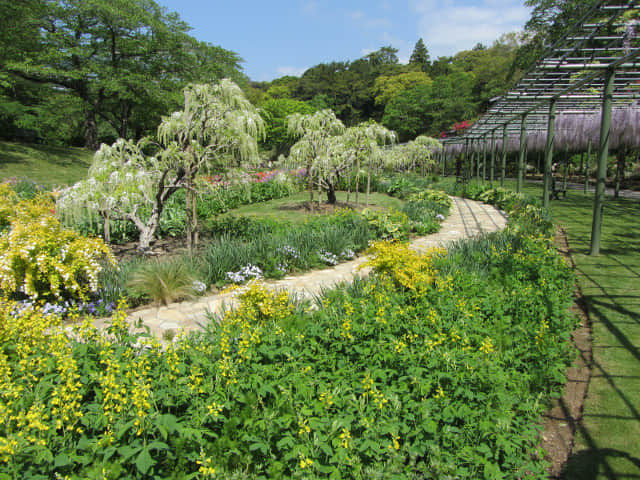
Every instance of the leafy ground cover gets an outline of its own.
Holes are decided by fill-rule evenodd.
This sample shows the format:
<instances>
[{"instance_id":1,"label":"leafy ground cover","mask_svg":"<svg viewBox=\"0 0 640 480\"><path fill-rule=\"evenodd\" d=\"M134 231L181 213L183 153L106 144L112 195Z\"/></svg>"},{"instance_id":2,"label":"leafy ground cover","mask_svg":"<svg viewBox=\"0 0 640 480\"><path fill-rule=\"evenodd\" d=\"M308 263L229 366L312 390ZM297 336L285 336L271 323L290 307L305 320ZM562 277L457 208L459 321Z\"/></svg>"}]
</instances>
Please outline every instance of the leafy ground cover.
<instances>
[{"instance_id":1,"label":"leafy ground cover","mask_svg":"<svg viewBox=\"0 0 640 480\"><path fill-rule=\"evenodd\" d=\"M87 169L90 165L93 152L85 149L69 147L60 147L31 144L24 144L2 141L0 145L0 180L13 177L20 178L26 177L48 188L56 187L73 184L86 176Z\"/></svg>"},{"instance_id":2,"label":"leafy ground cover","mask_svg":"<svg viewBox=\"0 0 640 480\"><path fill-rule=\"evenodd\" d=\"M115 315L107 337L99 336L89 325L79 323L71 337L50 323L36 310L17 317L6 314L10 305L2 304L0 400L5 415L0 416L0 474L7 478L49 478L57 475L70 478L270 478L545 478L545 463L536 452L539 417L550 394L556 393L572 354L568 344L575 320L567 314L574 279L572 272L540 230L526 234L516 225L508 231L461 243L447 252L437 250L420 257L401 243L380 242L372 248L374 274L370 279L327 292L320 305L293 304L285 293L271 294L255 284L242 294L242 306L209 325L206 331L180 338L163 349L155 340L128 333L123 314Z\"/></svg>"}]
</instances>

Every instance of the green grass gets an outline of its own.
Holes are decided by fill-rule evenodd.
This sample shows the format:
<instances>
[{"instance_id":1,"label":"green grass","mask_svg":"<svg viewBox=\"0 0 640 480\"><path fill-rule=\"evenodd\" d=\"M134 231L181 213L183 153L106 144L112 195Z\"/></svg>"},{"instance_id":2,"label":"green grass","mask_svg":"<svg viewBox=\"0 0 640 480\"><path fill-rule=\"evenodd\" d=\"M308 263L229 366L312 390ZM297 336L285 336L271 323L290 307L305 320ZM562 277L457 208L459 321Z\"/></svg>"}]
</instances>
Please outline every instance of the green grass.
<instances>
[{"instance_id":1,"label":"green grass","mask_svg":"<svg viewBox=\"0 0 640 480\"><path fill-rule=\"evenodd\" d=\"M601 248L601 255L594 257L589 254L593 196L569 190L566 201L552 201L552 214L567 232L572 255L576 264L580 286L586 301L593 330L593 356L592 375L585 404L583 422L579 425L574 450L568 464L565 479L615 479L640 478L640 224L640 201L607 198L604 212Z\"/></svg>"},{"instance_id":2,"label":"green grass","mask_svg":"<svg viewBox=\"0 0 640 480\"><path fill-rule=\"evenodd\" d=\"M592 327L593 351L592 374L584 407L583 421L577 426L575 445L562 477L566 480L640 479L640 206L640 202L627 199L617 199L607 196L603 217L601 254L595 257L589 255L593 205L593 194L584 195L581 191L568 190L566 200L551 201L551 212L555 221L566 230L572 256L576 266L579 284L587 306ZM542 185L527 184L523 192L541 197ZM515 183L507 182L506 187L515 189Z\"/></svg>"},{"instance_id":3,"label":"green grass","mask_svg":"<svg viewBox=\"0 0 640 480\"><path fill-rule=\"evenodd\" d=\"M0 142L0 180L13 177L26 177L48 188L72 184L86 177L88 168L94 152L82 148L45 146L47 145L24 144L8 142Z\"/></svg>"},{"instance_id":4,"label":"green grass","mask_svg":"<svg viewBox=\"0 0 640 480\"><path fill-rule=\"evenodd\" d=\"M308 202L309 198L309 193L305 191L285 198L243 206L229 212L225 215L271 217L281 220L285 220L298 223L304 222L310 213L296 208L304 202ZM404 203L402 200L379 193L372 193L370 196L369 208L394 208L399 210ZM346 202L346 192L336 192L338 202ZM359 204L361 208L365 208L365 202L366 194L361 193L359 197ZM353 204L356 198L352 192L349 203ZM323 193L323 202L327 199ZM317 192L314 198L317 200Z\"/></svg>"}]
</instances>

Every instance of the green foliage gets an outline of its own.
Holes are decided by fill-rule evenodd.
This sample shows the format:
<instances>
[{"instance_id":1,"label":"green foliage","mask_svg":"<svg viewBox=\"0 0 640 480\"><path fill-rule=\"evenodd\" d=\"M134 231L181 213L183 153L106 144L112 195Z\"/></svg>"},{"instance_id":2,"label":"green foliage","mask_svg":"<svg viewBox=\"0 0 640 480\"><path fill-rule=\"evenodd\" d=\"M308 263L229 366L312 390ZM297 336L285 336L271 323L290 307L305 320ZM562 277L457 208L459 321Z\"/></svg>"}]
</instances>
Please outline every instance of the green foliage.
<instances>
[{"instance_id":1,"label":"green foliage","mask_svg":"<svg viewBox=\"0 0 640 480\"><path fill-rule=\"evenodd\" d=\"M285 98L273 98L264 102L261 106L260 112L265 122L265 139L262 144L269 149L275 149L273 157L276 157L281 154L286 154L289 148L296 141L288 134L286 121L287 116L295 113L304 114L311 114L316 110L307 103L302 101Z\"/></svg>"},{"instance_id":2,"label":"green foliage","mask_svg":"<svg viewBox=\"0 0 640 480\"><path fill-rule=\"evenodd\" d=\"M376 104L381 105L385 105L400 92L418 86L423 86L427 87L431 85L432 80L426 73L422 72L412 72L402 73L390 76L382 75L376 78L374 87Z\"/></svg>"},{"instance_id":3,"label":"green foliage","mask_svg":"<svg viewBox=\"0 0 640 480\"><path fill-rule=\"evenodd\" d=\"M430 58L427 47L426 47L422 38L420 38L416 43L414 47L413 51L409 60L409 65L414 65L422 71L425 72L429 69L430 63Z\"/></svg>"},{"instance_id":4,"label":"green foliage","mask_svg":"<svg viewBox=\"0 0 640 480\"><path fill-rule=\"evenodd\" d=\"M6 103L0 97L1 113L9 104L18 105L8 120L24 128L37 129L47 137L47 128L58 123L72 129L70 133L58 132L60 140L67 141L82 128L85 145L95 149L102 138L140 136L154 129L162 115L176 108L180 100L180 91L190 82L212 81L231 76L238 80L242 79L239 69L239 58L235 53L196 40L187 34L189 27L175 14L170 14L153 0L97 0L90 2L56 0L44 2L21 2L21 8L13 6L10 18L23 19L24 32L11 30L0 37L0 50L7 48L7 58L2 63L7 71L19 78L10 85L18 85L18 89L6 88Z\"/></svg>"},{"instance_id":5,"label":"green foliage","mask_svg":"<svg viewBox=\"0 0 640 480\"><path fill-rule=\"evenodd\" d=\"M365 209L362 213L369 223L375 230L377 238L390 239L406 239L410 231L409 217L404 213L393 209L385 210L375 210Z\"/></svg>"},{"instance_id":6,"label":"green foliage","mask_svg":"<svg viewBox=\"0 0 640 480\"><path fill-rule=\"evenodd\" d=\"M481 273L455 252L421 259L399 244L384 246L389 268L367 280L326 292L319 309L296 308L285 293L275 294L255 285L240 296L240 308L209 324L205 332L175 339L168 345L129 333L123 311L115 315L104 337L87 325L78 325L70 337L36 309L16 318L9 314L11 306L0 302L0 366L4 372L2 406L6 414L0 424L0 474L10 477L65 476L81 478L179 478L217 476L228 478L302 478L307 477L364 478L546 478L546 463L538 449L540 416L550 395L556 394L573 354L569 346L574 320L567 312L573 286L573 274L546 238L511 234L510 240L490 241L473 251L487 260Z\"/></svg>"},{"instance_id":7,"label":"green foliage","mask_svg":"<svg viewBox=\"0 0 640 480\"><path fill-rule=\"evenodd\" d=\"M134 298L149 297L158 304L166 305L180 299L192 298L197 293L195 282L199 280L184 262L179 258L166 260L158 259L143 264L132 273L128 282L128 289Z\"/></svg>"}]
</instances>

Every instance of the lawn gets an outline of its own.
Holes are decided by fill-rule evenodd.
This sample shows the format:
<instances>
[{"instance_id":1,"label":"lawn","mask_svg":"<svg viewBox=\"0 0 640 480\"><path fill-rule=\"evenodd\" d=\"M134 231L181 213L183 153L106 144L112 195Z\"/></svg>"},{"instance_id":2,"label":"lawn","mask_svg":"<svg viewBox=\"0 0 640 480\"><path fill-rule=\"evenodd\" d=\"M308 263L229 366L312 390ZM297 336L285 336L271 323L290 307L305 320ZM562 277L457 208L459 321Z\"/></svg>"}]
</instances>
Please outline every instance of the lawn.
<instances>
[{"instance_id":1,"label":"lawn","mask_svg":"<svg viewBox=\"0 0 640 480\"><path fill-rule=\"evenodd\" d=\"M72 184L86 177L93 153L86 149L70 147L60 147L31 144L24 144L8 142L0 142L0 181L6 178L17 177L26 177L48 188Z\"/></svg>"},{"instance_id":2,"label":"lawn","mask_svg":"<svg viewBox=\"0 0 640 480\"><path fill-rule=\"evenodd\" d=\"M572 254L576 265L581 290L586 300L593 331L593 368L584 410L583 422L579 426L574 449L568 463L565 479L592 479L637 478L640 471L640 228L638 221L640 214L640 201L607 198L604 214L601 255L596 257L588 255L589 251L593 196L570 191L566 202L552 202L552 212L557 221L566 229Z\"/></svg>"},{"instance_id":3,"label":"lawn","mask_svg":"<svg viewBox=\"0 0 640 480\"><path fill-rule=\"evenodd\" d=\"M305 191L288 197L242 206L231 211L226 215L243 216L249 216L270 217L298 223L303 222L308 218L308 211L305 211L300 208L303 203L309 201L309 193ZM371 193L370 196L369 208L376 209L392 208L400 210L404 202L401 200L382 193ZM346 202L347 192L339 191L335 193L339 204ZM360 193L359 200L359 206L365 209L365 204L366 194ZM353 206L355 199L355 194L351 193L349 205ZM322 196L322 205L325 206L325 195ZM317 193L315 197L317 203Z\"/></svg>"}]
</instances>

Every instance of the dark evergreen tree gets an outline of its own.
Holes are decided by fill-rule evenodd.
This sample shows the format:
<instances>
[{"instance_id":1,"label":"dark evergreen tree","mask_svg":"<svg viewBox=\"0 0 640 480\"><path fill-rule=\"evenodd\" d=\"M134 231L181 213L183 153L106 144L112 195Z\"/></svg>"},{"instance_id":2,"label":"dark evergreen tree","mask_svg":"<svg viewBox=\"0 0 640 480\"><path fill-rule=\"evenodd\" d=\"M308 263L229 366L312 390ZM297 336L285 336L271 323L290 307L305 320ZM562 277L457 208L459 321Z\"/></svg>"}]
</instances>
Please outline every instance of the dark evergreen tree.
<instances>
[{"instance_id":1,"label":"dark evergreen tree","mask_svg":"<svg viewBox=\"0 0 640 480\"><path fill-rule=\"evenodd\" d=\"M425 72L429 69L430 63L430 58L427 47L426 47L422 38L420 38L415 45L414 49L409 61L409 65L415 65L419 67L421 71Z\"/></svg>"}]
</instances>

